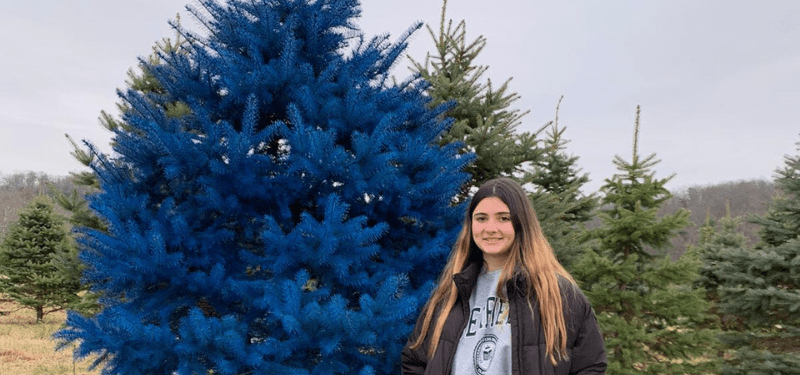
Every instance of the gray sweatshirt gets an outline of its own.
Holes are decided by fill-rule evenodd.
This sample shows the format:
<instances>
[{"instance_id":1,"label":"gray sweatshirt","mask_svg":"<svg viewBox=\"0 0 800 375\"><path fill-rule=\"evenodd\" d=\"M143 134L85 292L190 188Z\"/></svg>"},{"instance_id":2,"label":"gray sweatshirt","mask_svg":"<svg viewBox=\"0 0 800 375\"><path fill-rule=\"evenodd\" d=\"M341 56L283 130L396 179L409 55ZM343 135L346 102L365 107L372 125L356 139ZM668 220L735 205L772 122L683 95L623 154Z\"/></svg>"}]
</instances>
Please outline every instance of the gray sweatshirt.
<instances>
[{"instance_id":1,"label":"gray sweatshirt","mask_svg":"<svg viewBox=\"0 0 800 375\"><path fill-rule=\"evenodd\" d=\"M497 287L501 271L499 269L488 273L482 270L478 278L469 300L470 317L458 343L452 368L452 375L502 375L511 374L511 328L508 316L509 304L496 295Z\"/></svg>"}]
</instances>

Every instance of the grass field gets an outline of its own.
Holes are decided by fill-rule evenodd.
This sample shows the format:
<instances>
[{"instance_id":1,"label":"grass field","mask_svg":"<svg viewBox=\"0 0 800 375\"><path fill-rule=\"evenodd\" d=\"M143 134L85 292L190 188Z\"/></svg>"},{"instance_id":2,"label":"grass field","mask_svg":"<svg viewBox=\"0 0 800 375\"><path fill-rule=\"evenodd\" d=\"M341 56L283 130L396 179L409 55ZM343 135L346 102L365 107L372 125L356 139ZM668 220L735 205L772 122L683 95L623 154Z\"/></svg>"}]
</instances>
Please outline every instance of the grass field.
<instances>
[{"instance_id":1,"label":"grass field","mask_svg":"<svg viewBox=\"0 0 800 375\"><path fill-rule=\"evenodd\" d=\"M44 322L39 324L35 323L35 311L28 309L20 309L18 305L0 300L0 313L5 313L0 316L0 375L99 375L101 370L86 371L92 360L88 359L73 364L71 348L67 348L58 352L55 351L55 343L51 338L52 334L60 328L65 321L65 312L57 312L45 316ZM697 362L705 362L709 359L698 359Z\"/></svg>"},{"instance_id":2,"label":"grass field","mask_svg":"<svg viewBox=\"0 0 800 375\"><path fill-rule=\"evenodd\" d=\"M65 312L52 313L45 316L44 323L35 324L35 311L28 309L19 309L19 306L11 302L0 302L0 312L6 313L0 316L0 374L5 375L69 375L73 374L77 375L100 374L99 368L92 372L86 370L91 362L91 358L74 364L70 347L57 352L55 350L55 343L51 338L52 334L60 328L65 319Z\"/></svg>"}]
</instances>

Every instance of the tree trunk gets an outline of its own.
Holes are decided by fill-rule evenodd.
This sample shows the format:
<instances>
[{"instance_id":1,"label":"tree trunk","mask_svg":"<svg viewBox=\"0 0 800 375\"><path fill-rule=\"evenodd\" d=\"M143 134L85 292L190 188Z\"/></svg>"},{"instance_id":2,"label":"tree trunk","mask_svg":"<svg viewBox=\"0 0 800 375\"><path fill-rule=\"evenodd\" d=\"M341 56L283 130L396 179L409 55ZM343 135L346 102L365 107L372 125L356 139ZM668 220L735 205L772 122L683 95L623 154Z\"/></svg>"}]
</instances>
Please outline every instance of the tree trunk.
<instances>
[{"instance_id":1,"label":"tree trunk","mask_svg":"<svg viewBox=\"0 0 800 375\"><path fill-rule=\"evenodd\" d=\"M36 312L37 316L36 323L42 323L43 321L44 311L43 313L44 306L39 305L41 306L36 306Z\"/></svg>"}]
</instances>

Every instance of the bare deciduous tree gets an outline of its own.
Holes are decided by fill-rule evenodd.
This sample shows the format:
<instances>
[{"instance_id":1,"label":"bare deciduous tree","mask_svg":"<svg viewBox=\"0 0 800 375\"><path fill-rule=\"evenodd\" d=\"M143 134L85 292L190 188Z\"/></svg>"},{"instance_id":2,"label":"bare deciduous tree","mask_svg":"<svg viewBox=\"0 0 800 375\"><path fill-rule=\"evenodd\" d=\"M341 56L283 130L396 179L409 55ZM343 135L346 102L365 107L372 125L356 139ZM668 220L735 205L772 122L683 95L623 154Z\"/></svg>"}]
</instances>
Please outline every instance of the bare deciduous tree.
<instances>
[{"instance_id":1,"label":"bare deciduous tree","mask_svg":"<svg viewBox=\"0 0 800 375\"><path fill-rule=\"evenodd\" d=\"M666 202L660 211L660 215L667 215L673 213L682 208L687 209L691 211L690 221L696 225L679 234L673 241L673 245L670 251L672 257L676 258L685 252L688 245L696 244L698 239L697 228L709 218L719 219L726 216L726 212L730 209L730 216L735 217L753 215L763 215L767 212L768 204L778 192L773 182L765 180L741 180L701 186L693 186L674 193L673 198ZM741 231L746 237L749 244L755 244L758 240L758 226L752 223L744 222L741 227Z\"/></svg>"},{"instance_id":2,"label":"bare deciduous tree","mask_svg":"<svg viewBox=\"0 0 800 375\"><path fill-rule=\"evenodd\" d=\"M49 193L48 183L52 185L59 191L68 192L73 189L73 177L69 176L50 176L44 173L26 172L24 173L17 173L0 177L0 239L4 236L8 224L16 220L20 210L32 199L39 195L45 195Z\"/></svg>"}]
</instances>

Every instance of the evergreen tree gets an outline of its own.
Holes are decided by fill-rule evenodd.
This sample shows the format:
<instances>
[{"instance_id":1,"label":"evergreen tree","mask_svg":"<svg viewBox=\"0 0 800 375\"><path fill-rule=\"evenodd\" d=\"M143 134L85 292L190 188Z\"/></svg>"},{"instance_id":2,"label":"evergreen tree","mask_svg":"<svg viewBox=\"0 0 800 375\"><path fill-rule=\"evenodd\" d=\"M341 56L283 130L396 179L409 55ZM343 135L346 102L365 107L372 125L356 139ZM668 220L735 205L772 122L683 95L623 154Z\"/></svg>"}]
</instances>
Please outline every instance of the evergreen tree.
<instances>
[{"instance_id":1,"label":"evergreen tree","mask_svg":"<svg viewBox=\"0 0 800 375\"><path fill-rule=\"evenodd\" d=\"M696 285L706 290L706 299L715 302L719 302L718 289L720 285L719 273L722 260L721 256L725 249L745 247L747 239L739 230L743 218L730 216L730 207L728 207L726 216L716 221L709 215L704 224L698 228L699 239L697 246L690 246L687 251L695 256L700 260L702 265L699 271L699 276Z\"/></svg>"},{"instance_id":2,"label":"evergreen tree","mask_svg":"<svg viewBox=\"0 0 800 375\"><path fill-rule=\"evenodd\" d=\"M85 195L96 191L99 187L98 176L89 168L96 157L91 151L80 146L66 133L66 137L73 147L71 154L77 161L89 169L83 172L71 173L78 188L73 190L70 194L65 194L50 184L50 192L54 199L62 208L71 213L69 220L74 227L84 227L105 230L105 224L95 215L91 211L87 205ZM162 64L161 54L181 53L186 40L180 33L176 33L174 41L170 38L164 38L153 46L153 52L143 61L139 61L138 70L128 69L126 84L128 89L137 91L146 96L164 94L164 90L148 67ZM183 102L164 103L163 110L171 117L181 117L189 114L188 106ZM113 132L117 128L127 126L105 111L101 111L100 123L105 129ZM117 104L117 108L120 113L125 113L131 109L127 103L123 101ZM175 24L180 26L180 18L178 13Z\"/></svg>"},{"instance_id":3,"label":"evergreen tree","mask_svg":"<svg viewBox=\"0 0 800 375\"><path fill-rule=\"evenodd\" d=\"M775 183L781 193L771 203L768 213L763 217L753 217L752 221L762 226L759 233L761 241L760 248L778 247L796 238L800 233L800 179L795 175L800 167L800 156L785 156L785 166L781 169L776 170L776 176Z\"/></svg>"},{"instance_id":4,"label":"evergreen tree","mask_svg":"<svg viewBox=\"0 0 800 375\"><path fill-rule=\"evenodd\" d=\"M543 154L526 172L519 182L524 186L531 184L533 191L529 196L535 208L543 230L559 260L569 271L586 249L585 229L583 225L594 217L594 212L598 203L596 194L584 195L579 189L590 180L587 174L580 174L580 169L576 167L578 157L566 154L566 145L569 141L563 138L566 128L559 126L558 117L562 96L556 107L555 119L547 130L547 137L543 142Z\"/></svg>"},{"instance_id":5,"label":"evergreen tree","mask_svg":"<svg viewBox=\"0 0 800 375\"><path fill-rule=\"evenodd\" d=\"M75 304L80 299L77 294L80 288L79 278L59 272L58 263L61 257L70 251L67 232L61 217L55 213L52 202L43 195L30 201L25 209L20 213L17 221L11 224L0 246L0 276L0 291L25 307L35 310L37 322L41 322L44 316L50 313L62 310Z\"/></svg>"},{"instance_id":6,"label":"evergreen tree","mask_svg":"<svg viewBox=\"0 0 800 375\"><path fill-rule=\"evenodd\" d=\"M477 159L467 169L472 178L463 186L458 198L460 202L469 198L470 191L488 180L502 176L511 177L516 172L522 172L526 163L536 160L541 153L536 140L536 133L516 133L515 131L525 113L509 107L520 98L517 93L509 92L510 78L496 89L488 78L485 83L481 82L488 67L476 65L475 60L486 45L486 40L482 35L469 43L466 36L466 25L464 20L454 26L452 20L445 22L447 1L444 0L438 34L427 24L427 29L434 41L436 50L434 56L428 54L423 64L412 60L413 68L429 85L426 92L431 98L430 106L434 107L449 102L454 103L446 115L453 118L455 122L448 132L441 137L440 144L458 142L462 144L461 153L475 153Z\"/></svg>"},{"instance_id":7,"label":"evergreen tree","mask_svg":"<svg viewBox=\"0 0 800 375\"><path fill-rule=\"evenodd\" d=\"M353 21L360 13L355 0L232 0L223 4L201 1L208 15L189 9L208 30L208 38L189 35L185 53L160 54L165 63L146 67L163 87L163 93L146 95L131 89L121 95L129 107L114 130L114 156L98 156L92 166L99 178L101 191L90 198L90 205L108 226L108 232L86 228L79 238L87 277L94 291L103 291L103 310L89 318L70 312L66 328L55 335L64 343L79 342L78 357L96 353L108 373L141 374L275 374L398 373L399 356L420 305L425 301L457 231L464 207L450 205L468 175L460 171L473 159L454 144L436 145L450 123L440 120L445 107L431 109L418 81L390 84L389 71L406 46L408 34L392 45L385 36L364 40ZM174 102L187 103L189 115L170 117L163 107Z\"/></svg>"},{"instance_id":8,"label":"evergreen tree","mask_svg":"<svg viewBox=\"0 0 800 375\"><path fill-rule=\"evenodd\" d=\"M800 204L800 156L786 157L785 167L777 171L776 184L783 194L774 200L766 216L754 218L754 222L762 224L761 243L753 250L744 246L730 247L721 252L717 271L714 275L719 281L722 312L743 318L745 332L728 332L722 337L724 342L736 349L735 354L726 363L724 374L800 374L800 289Z\"/></svg>"},{"instance_id":9,"label":"evergreen tree","mask_svg":"<svg viewBox=\"0 0 800 375\"><path fill-rule=\"evenodd\" d=\"M641 158L638 151L639 110L637 106L632 159L629 163L617 155L614 162L620 172L607 180L601 191L604 195L600 215L603 225L590 233L598 241L598 250L588 251L576 268L576 278L583 282L583 289L593 304L604 336L609 360L608 374L677 374L696 373L714 365L714 362L698 363L689 360L711 353L713 338L711 332L700 327L706 319L707 304L703 299L703 290L692 288L692 283L697 277L699 264L694 257L685 256L673 263L668 256L659 256L676 231L688 225L688 211L682 210L672 215L657 217L660 206L672 195L664 186L672 177L657 179L651 169L659 162L654 154Z\"/></svg>"},{"instance_id":10,"label":"evergreen tree","mask_svg":"<svg viewBox=\"0 0 800 375\"><path fill-rule=\"evenodd\" d=\"M476 65L475 61L487 43L483 35L468 43L465 20L454 26L452 19L446 23L446 0L443 5L438 34L428 24L427 28L436 46L435 56L427 55L424 64L414 61L413 69L430 84L426 93L432 98L431 107L448 102L456 103L446 114L457 120L440 143L463 142L462 152L475 152L477 159L467 170L472 176L468 184L463 186L458 201L464 201L469 197L470 191L489 179L501 176L518 177L526 171L526 176L519 179L522 184L532 183L534 191L530 195L543 229L559 259L568 269L584 250L577 224L591 220L596 204L595 196L582 197L579 188L589 180L587 175L578 175L580 171L574 167L578 157L567 156L564 152L567 141L562 138L564 129L554 125L544 145L535 137L553 123L548 123L536 132L519 134L515 131L525 113L509 108L520 97L516 94L508 92L509 78L498 90L494 90L489 79L484 83L480 82L489 67Z\"/></svg>"},{"instance_id":11,"label":"evergreen tree","mask_svg":"<svg viewBox=\"0 0 800 375\"><path fill-rule=\"evenodd\" d=\"M97 175L91 170L71 174L76 187L68 195L49 183L51 195L58 205L70 213L69 222L76 228L90 228L106 231L106 224L89 209L85 196L95 192L99 189L99 183ZM181 53L181 48L187 41L177 32L174 41L169 38L164 38L153 47L153 51L146 60L138 64L138 72L132 68L128 70L126 84L130 90L134 90L146 96L163 94L164 90L147 67L163 63L158 54ZM84 268L83 264L79 261L77 248L72 247L70 251L62 256L58 264L60 272L80 279ZM94 293L85 292L81 294L81 302L70 307L84 314L93 314L99 311L100 307L97 301L98 296ZM83 165L89 168L96 157L91 151L80 146L67 134L66 137L73 147L72 156ZM189 114L188 105L182 102L164 103L163 109L168 116L178 118ZM105 111L101 111L100 123L106 130L113 131L118 128L127 126ZM122 114L132 109L124 101L117 104L117 108ZM180 25L180 18L177 14L176 25ZM89 285L84 285L83 289L88 289Z\"/></svg>"}]
</instances>

